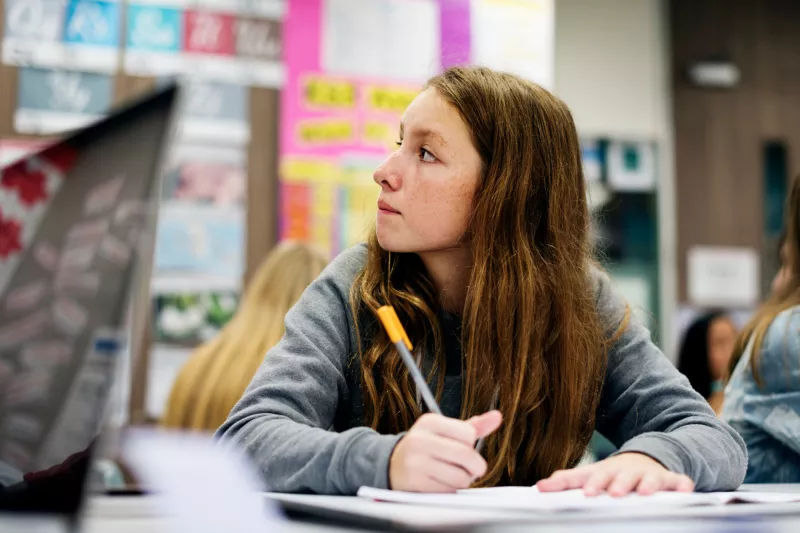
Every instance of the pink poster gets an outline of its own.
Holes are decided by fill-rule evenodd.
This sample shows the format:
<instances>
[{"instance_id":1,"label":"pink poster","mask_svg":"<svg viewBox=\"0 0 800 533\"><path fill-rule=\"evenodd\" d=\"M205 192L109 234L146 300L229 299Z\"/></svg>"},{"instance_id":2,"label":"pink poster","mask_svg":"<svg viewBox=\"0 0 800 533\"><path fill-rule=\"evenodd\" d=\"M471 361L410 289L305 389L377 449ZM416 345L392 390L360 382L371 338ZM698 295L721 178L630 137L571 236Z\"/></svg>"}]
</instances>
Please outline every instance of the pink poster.
<instances>
[{"instance_id":1,"label":"pink poster","mask_svg":"<svg viewBox=\"0 0 800 533\"><path fill-rule=\"evenodd\" d=\"M369 0L289 0L284 26L284 60L287 76L281 98L280 149L280 238L309 241L332 256L364 239L374 220L378 187L372 180L373 169L395 148L401 116L428 76L439 71L441 67L469 61L469 0ZM410 44L403 20L415 22L419 38Z\"/></svg>"}]
</instances>

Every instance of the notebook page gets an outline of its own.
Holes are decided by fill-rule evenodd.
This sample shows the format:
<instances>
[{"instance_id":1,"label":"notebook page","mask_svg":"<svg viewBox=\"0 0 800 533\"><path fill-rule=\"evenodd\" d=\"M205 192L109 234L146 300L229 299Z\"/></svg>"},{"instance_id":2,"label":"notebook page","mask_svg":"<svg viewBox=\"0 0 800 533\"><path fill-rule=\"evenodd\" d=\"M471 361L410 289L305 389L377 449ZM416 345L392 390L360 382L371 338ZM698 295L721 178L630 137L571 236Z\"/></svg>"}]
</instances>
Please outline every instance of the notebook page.
<instances>
[{"instance_id":1,"label":"notebook page","mask_svg":"<svg viewBox=\"0 0 800 533\"><path fill-rule=\"evenodd\" d=\"M684 507L711 505L723 505L734 502L751 503L786 503L800 501L800 494L758 493L691 493L661 492L647 496L632 494L618 499L606 494L593 497L586 497L581 489L552 493L541 493L534 487L503 487L484 489L467 489L454 494L433 494L411 493L362 487L359 491L358 496L379 501L424 505L516 510L523 511L570 511L639 508L645 506L649 508Z\"/></svg>"}]
</instances>

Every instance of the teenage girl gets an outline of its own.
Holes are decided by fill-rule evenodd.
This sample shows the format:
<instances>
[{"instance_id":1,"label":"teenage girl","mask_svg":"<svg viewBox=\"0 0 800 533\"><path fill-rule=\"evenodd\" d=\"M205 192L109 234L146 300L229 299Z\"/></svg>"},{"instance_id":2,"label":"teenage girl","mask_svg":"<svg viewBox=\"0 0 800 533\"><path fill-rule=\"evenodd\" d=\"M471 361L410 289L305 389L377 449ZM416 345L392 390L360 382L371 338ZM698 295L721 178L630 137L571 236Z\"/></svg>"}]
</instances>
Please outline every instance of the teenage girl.
<instances>
[{"instance_id":1,"label":"teenage girl","mask_svg":"<svg viewBox=\"0 0 800 533\"><path fill-rule=\"evenodd\" d=\"M624 300L613 292L608 278L593 263L589 243L589 220L578 135L566 104L535 84L484 68L453 68L433 78L407 109L400 125L398 148L373 174L380 188L376 225L367 243L344 252L315 280L286 318L286 335L270 353L217 435L247 449L271 490L352 495L363 485L401 490L449 492L470 486L532 485L548 492L581 487L590 495L606 490L616 495L663 490L733 490L745 474L746 450L740 437L716 417L710 407L651 341L648 330L632 317ZM375 317L377 308L392 305L409 336L422 369L438 398L444 416L427 414L399 354ZM595 428L621 449L616 455L592 465L576 468ZM480 454L474 447L480 437L486 438Z\"/></svg>"}]
</instances>

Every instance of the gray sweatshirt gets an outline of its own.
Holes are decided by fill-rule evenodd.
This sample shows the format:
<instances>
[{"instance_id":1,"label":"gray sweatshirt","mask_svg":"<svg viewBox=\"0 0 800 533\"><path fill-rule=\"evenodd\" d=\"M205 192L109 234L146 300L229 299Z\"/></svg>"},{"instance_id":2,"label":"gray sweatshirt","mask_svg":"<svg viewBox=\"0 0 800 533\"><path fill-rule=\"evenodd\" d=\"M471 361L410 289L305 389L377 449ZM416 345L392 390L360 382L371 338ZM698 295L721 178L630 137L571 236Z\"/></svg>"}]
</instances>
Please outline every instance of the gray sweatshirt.
<instances>
[{"instance_id":1,"label":"gray sweatshirt","mask_svg":"<svg viewBox=\"0 0 800 533\"><path fill-rule=\"evenodd\" d=\"M256 465L270 490L285 492L309 492L325 494L354 494L361 486L388 487L388 460L401 435L383 435L365 426L360 385L359 359L349 297L352 281L365 264L366 246L361 244L340 254L307 290L285 318L286 335L269 353L243 396L216 435L225 441L244 448ZM699 491L732 490L739 486L745 475L747 459L744 441L729 426L717 419L708 405L651 341L649 331L633 318L628 327L611 348L603 391L597 415L597 430L623 451L647 454L673 472L685 474L694 480ZM608 277L596 270L593 277L597 306L607 331L613 331L625 313L626 302L612 291ZM461 397L461 376L447 376L441 406L446 416L459 417Z\"/></svg>"}]
</instances>

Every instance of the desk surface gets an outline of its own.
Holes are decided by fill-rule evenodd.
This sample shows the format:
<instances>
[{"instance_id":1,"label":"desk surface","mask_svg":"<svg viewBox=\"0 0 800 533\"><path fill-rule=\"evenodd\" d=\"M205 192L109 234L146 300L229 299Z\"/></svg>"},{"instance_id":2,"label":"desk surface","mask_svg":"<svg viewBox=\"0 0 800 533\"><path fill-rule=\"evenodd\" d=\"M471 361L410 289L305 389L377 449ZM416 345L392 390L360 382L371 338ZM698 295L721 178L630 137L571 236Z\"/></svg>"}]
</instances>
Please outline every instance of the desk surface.
<instances>
[{"instance_id":1,"label":"desk surface","mask_svg":"<svg viewBox=\"0 0 800 533\"><path fill-rule=\"evenodd\" d=\"M770 533L795 533L800 530L800 504L775 504L759 505L751 504L663 509L629 509L623 517L616 513L529 513L497 511L475 511L467 509L443 509L435 507L379 503L356 498L277 495L279 499L318 505L322 504L336 510L350 510L407 524L409 530L473 531L477 533L520 533L530 530L535 523L535 530L542 533L583 532L613 533L679 531L683 533L719 533L723 531ZM84 533L172 533L171 520L162 513L157 497L95 497L90 501L83 527ZM336 533L353 530L347 527L293 521L285 525L283 532ZM784 492L800 492L800 486L744 487L743 490L752 490ZM376 529L361 528L361 531L380 531Z\"/></svg>"}]
</instances>

